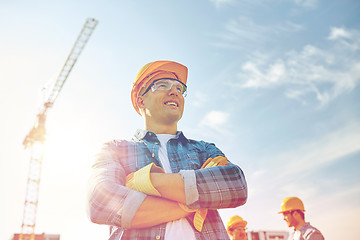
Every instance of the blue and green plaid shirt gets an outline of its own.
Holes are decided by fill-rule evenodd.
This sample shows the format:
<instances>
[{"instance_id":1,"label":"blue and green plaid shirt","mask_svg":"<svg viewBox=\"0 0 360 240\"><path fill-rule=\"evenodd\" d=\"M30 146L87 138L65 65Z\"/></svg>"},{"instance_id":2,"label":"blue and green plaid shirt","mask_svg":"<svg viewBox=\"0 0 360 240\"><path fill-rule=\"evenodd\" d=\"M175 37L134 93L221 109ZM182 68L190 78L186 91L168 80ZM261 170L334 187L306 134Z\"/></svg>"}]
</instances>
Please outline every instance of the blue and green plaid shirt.
<instances>
[{"instance_id":1,"label":"blue and green plaid shirt","mask_svg":"<svg viewBox=\"0 0 360 240\"><path fill-rule=\"evenodd\" d=\"M115 140L105 144L99 153L93 166L93 175L90 182L89 201L89 216L94 223L111 225L111 240L126 239L164 239L166 223L154 226L150 228L138 229L130 228L131 222L137 210L147 195L125 187L126 177L129 173L134 172L153 162L158 166L162 166L159 160L158 152L160 145L159 141L153 132L138 129L132 141L120 140ZM174 138L167 143L168 156L172 172L181 174L185 184L186 200L189 207L194 209L203 208L209 209L203 228L201 232L194 230L196 239L229 239L228 235L217 209L228 208L234 208L245 204L247 197L247 184L243 173L240 168L229 161L227 166L223 166L200 169L203 164L209 157L225 156L214 144L205 142L188 139L179 131Z\"/></svg>"}]
</instances>

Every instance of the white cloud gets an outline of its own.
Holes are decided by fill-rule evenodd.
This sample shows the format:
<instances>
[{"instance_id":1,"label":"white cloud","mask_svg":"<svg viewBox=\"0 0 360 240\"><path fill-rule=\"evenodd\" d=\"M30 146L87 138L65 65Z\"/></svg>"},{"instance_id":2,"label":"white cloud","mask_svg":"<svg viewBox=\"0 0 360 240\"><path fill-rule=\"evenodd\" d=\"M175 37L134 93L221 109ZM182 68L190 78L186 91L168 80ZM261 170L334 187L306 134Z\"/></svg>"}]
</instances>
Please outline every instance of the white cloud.
<instances>
[{"instance_id":1,"label":"white cloud","mask_svg":"<svg viewBox=\"0 0 360 240\"><path fill-rule=\"evenodd\" d=\"M311 91L309 88L308 92L306 89L298 90L294 89L290 89L285 92L285 96L287 96L289 98L295 99L302 103L304 105L308 104L307 103L307 102L303 96L307 94L307 93Z\"/></svg>"},{"instance_id":2,"label":"white cloud","mask_svg":"<svg viewBox=\"0 0 360 240\"><path fill-rule=\"evenodd\" d=\"M239 42L248 43L262 43L265 41L274 41L275 37L289 32L296 32L301 31L305 28L301 25L288 21L278 24L265 26L257 23L251 19L243 16L236 19L231 19L226 23L225 28L227 31L226 33L222 33L219 37L224 41L228 43L234 43L235 45L239 45Z\"/></svg>"},{"instance_id":3,"label":"white cloud","mask_svg":"<svg viewBox=\"0 0 360 240\"><path fill-rule=\"evenodd\" d=\"M242 66L242 70L249 73L251 77L247 79L246 83L242 87L249 88L253 88L266 87L270 85L277 84L284 80L284 79L286 75L286 70L284 66L283 60L279 60L273 64L269 66L265 73L263 73L259 70L257 65L252 62L248 62L246 63Z\"/></svg>"},{"instance_id":4,"label":"white cloud","mask_svg":"<svg viewBox=\"0 0 360 240\"><path fill-rule=\"evenodd\" d=\"M209 127L215 130L221 131L221 130L225 124L227 124L229 116L229 113L221 111L211 111L207 113L200 122L200 125Z\"/></svg>"},{"instance_id":5,"label":"white cloud","mask_svg":"<svg viewBox=\"0 0 360 240\"><path fill-rule=\"evenodd\" d=\"M331 32L329 37L327 38L334 40L334 39L343 38L350 38L350 33L344 29L342 28L333 27L332 29L331 27Z\"/></svg>"},{"instance_id":6,"label":"white cloud","mask_svg":"<svg viewBox=\"0 0 360 240\"><path fill-rule=\"evenodd\" d=\"M302 25L287 21L285 23L278 25L274 26L273 30L280 33L287 32L296 32L304 30L305 27Z\"/></svg>"},{"instance_id":7,"label":"white cloud","mask_svg":"<svg viewBox=\"0 0 360 240\"><path fill-rule=\"evenodd\" d=\"M225 39L226 40L235 41L235 42L239 40L240 39L247 39L255 41L255 40L262 39L260 35L268 36L264 34L262 34L269 30L265 27L257 24L250 19L245 17L241 17L239 18L230 20L225 26L225 27L228 32L228 33L223 35ZM251 29L253 31L248 31Z\"/></svg>"},{"instance_id":8,"label":"white cloud","mask_svg":"<svg viewBox=\"0 0 360 240\"><path fill-rule=\"evenodd\" d=\"M343 28L333 27L328 38L330 40L334 40L338 42L343 47L347 49L351 49L353 51L358 51L360 48L360 32L357 30L351 30Z\"/></svg>"},{"instance_id":9,"label":"white cloud","mask_svg":"<svg viewBox=\"0 0 360 240\"><path fill-rule=\"evenodd\" d=\"M338 160L339 160L348 155L360 151L360 123L354 123L346 126L345 127L313 141L301 146L296 147L296 149L291 150L276 157L273 157L284 164L284 175L294 175L300 173L306 173Z\"/></svg>"},{"instance_id":10,"label":"white cloud","mask_svg":"<svg viewBox=\"0 0 360 240\"><path fill-rule=\"evenodd\" d=\"M241 72L237 75L241 82L237 85L243 88L263 88L280 86L281 85L286 87L285 96L296 99L306 104L305 98L312 94L323 106L337 97L345 93L353 90L360 81L360 60L358 56L358 52L360 44L360 32L355 30L349 31L342 30L338 28L333 28L329 37L335 43L328 49L323 49L310 45L305 46L300 52L296 51L291 51L285 54L282 59L272 60L265 56L261 56L260 61L256 55L256 58L248 61L242 65Z\"/></svg>"},{"instance_id":11,"label":"white cloud","mask_svg":"<svg viewBox=\"0 0 360 240\"><path fill-rule=\"evenodd\" d=\"M321 186L336 186L339 182L338 177L326 179L321 179L321 183L314 185L310 179L316 178L316 172L327 165L344 160L346 156L360 152L360 122L353 123L326 135L298 145L279 154L267 155L265 159L257 170L248 175L249 181L255 186L255 190L251 191L253 195L261 194L259 189L261 189L265 178L273 179L272 186L277 189L277 193L283 196L295 195L304 199L312 198L322 191ZM351 195L352 191L347 194ZM332 196L334 194L328 193Z\"/></svg>"}]
</instances>

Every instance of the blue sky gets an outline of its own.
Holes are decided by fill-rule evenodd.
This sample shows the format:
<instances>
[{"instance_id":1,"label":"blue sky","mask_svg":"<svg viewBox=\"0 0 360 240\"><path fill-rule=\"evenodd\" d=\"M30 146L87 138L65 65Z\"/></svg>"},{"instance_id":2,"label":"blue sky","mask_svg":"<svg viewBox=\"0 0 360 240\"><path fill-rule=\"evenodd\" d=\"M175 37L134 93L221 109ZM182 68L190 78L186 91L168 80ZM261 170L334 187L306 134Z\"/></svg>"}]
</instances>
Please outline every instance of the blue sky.
<instances>
[{"instance_id":1,"label":"blue sky","mask_svg":"<svg viewBox=\"0 0 360 240\"><path fill-rule=\"evenodd\" d=\"M249 199L245 206L220 211L224 222L235 213L246 219L250 230L288 230L278 211L283 198L294 195L302 198L305 204L307 220L320 229L328 240L343 239L355 240L360 238L357 220L360 210L360 106L360 2L349 0L279 0L267 1L263 0L241 1L233 0L171 1L32 1L20 1L0 1L0 108L3 116L0 120L0 190L5 197L0 197L0 205L5 216L0 221L0 239L8 239L14 233L20 231L29 159L29 153L22 148L22 141L34 122L41 99L41 88L58 75L87 17L97 18L99 23L47 117L47 142L40 189L40 199L37 217L37 232L60 233L62 240L79 239L106 239L108 228L89 223L86 214L86 185L92 158L101 143L116 138L130 138L137 128L142 128L143 121L132 108L130 98L131 84L139 68L146 63L155 60L175 60L189 67L188 90L184 115L178 126L188 137L213 142L234 162L244 170L249 185Z\"/></svg>"}]
</instances>

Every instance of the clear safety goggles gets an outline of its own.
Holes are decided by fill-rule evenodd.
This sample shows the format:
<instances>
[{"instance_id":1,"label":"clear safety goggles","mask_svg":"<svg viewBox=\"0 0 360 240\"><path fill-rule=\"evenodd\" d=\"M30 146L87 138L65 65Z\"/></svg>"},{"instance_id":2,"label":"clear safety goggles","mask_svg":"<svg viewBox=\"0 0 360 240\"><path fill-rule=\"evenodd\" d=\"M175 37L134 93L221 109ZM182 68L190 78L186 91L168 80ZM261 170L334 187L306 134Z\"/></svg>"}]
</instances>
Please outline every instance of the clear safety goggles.
<instances>
[{"instance_id":1,"label":"clear safety goggles","mask_svg":"<svg viewBox=\"0 0 360 240\"><path fill-rule=\"evenodd\" d=\"M163 91L167 91L171 89L175 85L177 91L184 97L186 97L187 93L187 86L178 80L177 79L169 78L163 78L155 80L153 83L150 84L150 85L145 91L142 95L143 97L151 88L152 92L159 90Z\"/></svg>"}]
</instances>

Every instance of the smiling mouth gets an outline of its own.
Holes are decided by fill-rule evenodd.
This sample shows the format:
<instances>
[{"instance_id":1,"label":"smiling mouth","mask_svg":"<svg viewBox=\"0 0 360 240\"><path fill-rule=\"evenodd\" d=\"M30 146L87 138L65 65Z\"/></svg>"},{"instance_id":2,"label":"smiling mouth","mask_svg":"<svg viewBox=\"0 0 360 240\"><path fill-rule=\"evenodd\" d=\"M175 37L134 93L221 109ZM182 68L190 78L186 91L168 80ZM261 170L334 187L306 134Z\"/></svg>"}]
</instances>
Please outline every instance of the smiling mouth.
<instances>
[{"instance_id":1,"label":"smiling mouth","mask_svg":"<svg viewBox=\"0 0 360 240\"><path fill-rule=\"evenodd\" d=\"M172 101L169 101L164 103L166 105L178 107L178 104L177 103Z\"/></svg>"}]
</instances>

